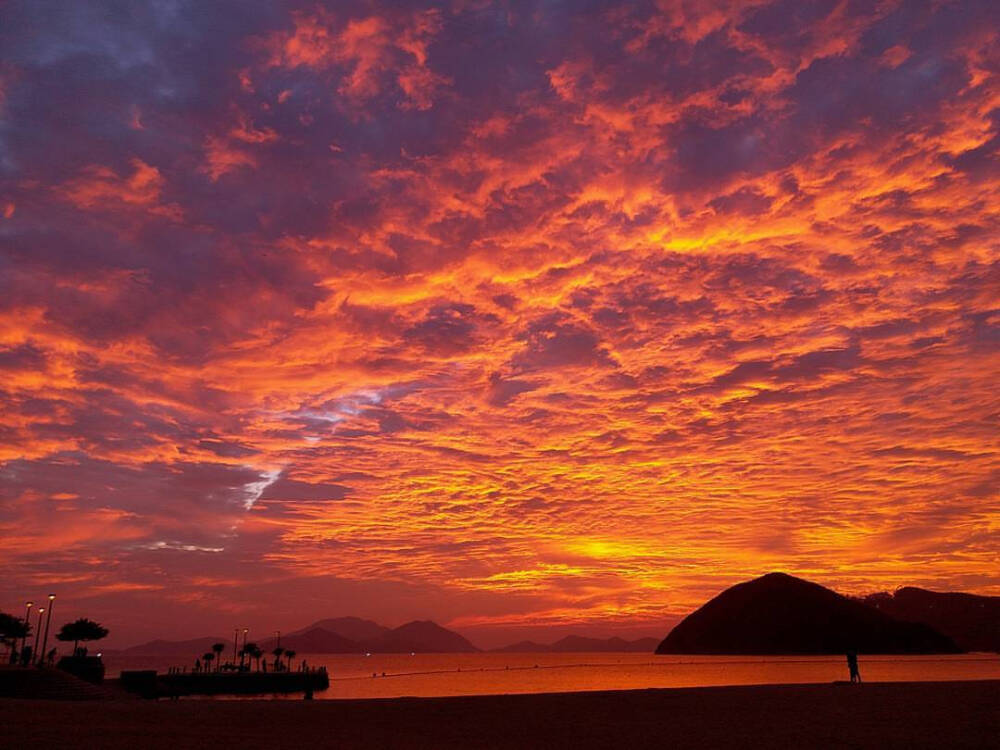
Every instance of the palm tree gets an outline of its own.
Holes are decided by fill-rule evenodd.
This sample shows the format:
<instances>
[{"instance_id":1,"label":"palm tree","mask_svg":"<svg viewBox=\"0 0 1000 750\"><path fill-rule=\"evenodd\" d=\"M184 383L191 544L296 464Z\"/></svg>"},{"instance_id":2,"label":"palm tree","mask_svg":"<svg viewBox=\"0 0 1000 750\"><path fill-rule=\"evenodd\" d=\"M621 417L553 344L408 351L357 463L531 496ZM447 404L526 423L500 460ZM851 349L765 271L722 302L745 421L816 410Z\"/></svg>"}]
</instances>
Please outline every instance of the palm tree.
<instances>
[{"instance_id":1,"label":"palm tree","mask_svg":"<svg viewBox=\"0 0 1000 750\"><path fill-rule=\"evenodd\" d=\"M250 667L250 663L253 659L258 658L257 654L259 650L256 642L250 642L244 645L244 651L247 657L248 663L248 670Z\"/></svg>"},{"instance_id":2,"label":"palm tree","mask_svg":"<svg viewBox=\"0 0 1000 750\"><path fill-rule=\"evenodd\" d=\"M286 650L285 653L288 663L288 671L291 672L292 670L292 660L296 655L297 652L294 650Z\"/></svg>"},{"instance_id":3,"label":"palm tree","mask_svg":"<svg viewBox=\"0 0 1000 750\"><path fill-rule=\"evenodd\" d=\"M30 635L31 626L26 620L6 613L0 612L0 642L10 647L10 663L13 664L17 662L17 641Z\"/></svg>"},{"instance_id":4,"label":"palm tree","mask_svg":"<svg viewBox=\"0 0 1000 750\"><path fill-rule=\"evenodd\" d=\"M214 659L216 655L212 651L204 653L202 658L205 665L205 672L211 671L210 668L211 663Z\"/></svg>"},{"instance_id":5,"label":"palm tree","mask_svg":"<svg viewBox=\"0 0 1000 750\"><path fill-rule=\"evenodd\" d=\"M222 665L221 662L221 656L226 647L224 643L218 642L213 644L211 648L215 655L216 667L216 671L220 670Z\"/></svg>"},{"instance_id":6,"label":"palm tree","mask_svg":"<svg viewBox=\"0 0 1000 750\"><path fill-rule=\"evenodd\" d=\"M107 636L109 631L97 622L84 618L80 618L75 621L63 625L60 631L56 636L58 640L66 642L74 641L74 656L80 655L79 642L82 641L86 642L100 640Z\"/></svg>"},{"instance_id":7,"label":"palm tree","mask_svg":"<svg viewBox=\"0 0 1000 750\"><path fill-rule=\"evenodd\" d=\"M277 647L272 650L272 654L274 655L275 659L274 661L275 671L279 671L281 664L281 657L285 650L281 647Z\"/></svg>"}]
</instances>

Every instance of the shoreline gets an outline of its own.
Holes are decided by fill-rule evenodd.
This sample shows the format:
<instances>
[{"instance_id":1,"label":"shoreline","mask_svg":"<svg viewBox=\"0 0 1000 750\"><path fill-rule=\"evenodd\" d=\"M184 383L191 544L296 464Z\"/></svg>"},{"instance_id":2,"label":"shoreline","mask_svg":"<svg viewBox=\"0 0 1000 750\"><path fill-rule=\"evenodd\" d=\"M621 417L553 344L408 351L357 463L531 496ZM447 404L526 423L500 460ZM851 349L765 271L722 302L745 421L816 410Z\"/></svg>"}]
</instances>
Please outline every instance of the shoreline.
<instances>
[{"instance_id":1,"label":"shoreline","mask_svg":"<svg viewBox=\"0 0 1000 750\"><path fill-rule=\"evenodd\" d=\"M1000 680L973 681L804 684L651 689L421 698L304 700L76 701L0 700L0 747L25 747L42 743L55 747L102 748L299 747L489 748L560 747L585 748L662 745L677 747L945 747L972 748L989 746L1000 733Z\"/></svg>"}]
</instances>

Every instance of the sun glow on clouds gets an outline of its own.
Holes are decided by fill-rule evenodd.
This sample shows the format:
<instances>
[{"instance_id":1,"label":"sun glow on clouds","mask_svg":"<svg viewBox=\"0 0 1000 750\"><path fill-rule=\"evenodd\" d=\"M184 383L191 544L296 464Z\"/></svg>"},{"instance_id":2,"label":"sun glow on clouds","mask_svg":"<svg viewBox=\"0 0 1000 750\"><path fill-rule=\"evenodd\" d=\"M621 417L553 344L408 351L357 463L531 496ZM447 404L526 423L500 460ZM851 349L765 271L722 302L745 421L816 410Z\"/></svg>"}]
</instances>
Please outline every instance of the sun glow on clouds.
<instances>
[{"instance_id":1,"label":"sun glow on clouds","mask_svg":"<svg viewBox=\"0 0 1000 750\"><path fill-rule=\"evenodd\" d=\"M685 611L730 582L779 568L855 592L910 583L1000 593L996 371L1000 367L997 43L990 2L761 3L449 4L414 3L258 4L253 13L182 2L170 14L155 6L124 17L70 5L43 23L32 3L14 3L5 24L0 168L4 175L0 300L0 549L10 569L0 589L5 602L56 576L130 626L134 602L154 591L159 607L271 617L304 594L335 612L396 620L425 615L467 626L647 622Z\"/></svg>"}]
</instances>

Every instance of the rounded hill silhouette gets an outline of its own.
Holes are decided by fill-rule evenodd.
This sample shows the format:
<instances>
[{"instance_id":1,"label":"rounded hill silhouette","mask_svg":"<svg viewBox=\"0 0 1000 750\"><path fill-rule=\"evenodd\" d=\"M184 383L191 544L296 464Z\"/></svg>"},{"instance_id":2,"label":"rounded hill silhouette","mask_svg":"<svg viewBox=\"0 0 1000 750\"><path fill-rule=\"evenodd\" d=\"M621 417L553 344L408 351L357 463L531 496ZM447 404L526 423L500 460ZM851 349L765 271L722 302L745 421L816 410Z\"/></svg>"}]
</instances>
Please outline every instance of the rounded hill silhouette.
<instances>
[{"instance_id":1,"label":"rounded hill silhouette","mask_svg":"<svg viewBox=\"0 0 1000 750\"><path fill-rule=\"evenodd\" d=\"M371 652L390 653L416 652L421 653L469 653L479 651L474 645L458 633L446 629L430 621L414 621L403 625L365 644Z\"/></svg>"},{"instance_id":2,"label":"rounded hill silhouette","mask_svg":"<svg viewBox=\"0 0 1000 750\"><path fill-rule=\"evenodd\" d=\"M657 654L839 654L849 650L865 653L903 654L908 653L961 653L952 640L925 624L899 621L862 602L850 599L820 585L782 573L770 573L759 578L733 586L712 599L678 624L656 648Z\"/></svg>"}]
</instances>

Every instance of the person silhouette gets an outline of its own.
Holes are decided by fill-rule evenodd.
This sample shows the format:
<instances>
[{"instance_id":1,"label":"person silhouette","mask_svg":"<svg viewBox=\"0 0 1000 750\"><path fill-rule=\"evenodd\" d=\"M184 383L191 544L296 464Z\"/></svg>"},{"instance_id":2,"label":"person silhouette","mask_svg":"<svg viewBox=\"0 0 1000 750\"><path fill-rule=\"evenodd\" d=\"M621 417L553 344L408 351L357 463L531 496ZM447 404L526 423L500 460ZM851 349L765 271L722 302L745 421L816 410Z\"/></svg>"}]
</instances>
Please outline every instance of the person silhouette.
<instances>
[{"instance_id":1,"label":"person silhouette","mask_svg":"<svg viewBox=\"0 0 1000 750\"><path fill-rule=\"evenodd\" d=\"M847 651L846 656L848 666L850 674L850 682L861 684L861 679L858 664L858 655L855 649L851 649Z\"/></svg>"}]
</instances>

